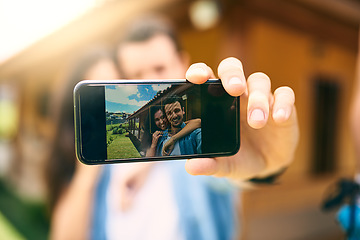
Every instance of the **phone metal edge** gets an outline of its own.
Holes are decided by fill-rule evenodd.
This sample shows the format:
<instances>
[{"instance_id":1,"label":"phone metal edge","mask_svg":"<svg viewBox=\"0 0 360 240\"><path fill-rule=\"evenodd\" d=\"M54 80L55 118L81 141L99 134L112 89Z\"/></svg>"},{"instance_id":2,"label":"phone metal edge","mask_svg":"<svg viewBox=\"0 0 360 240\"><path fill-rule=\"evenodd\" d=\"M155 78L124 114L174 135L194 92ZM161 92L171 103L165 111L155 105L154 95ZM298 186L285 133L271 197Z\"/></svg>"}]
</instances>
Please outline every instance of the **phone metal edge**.
<instances>
[{"instance_id":1,"label":"phone metal edge","mask_svg":"<svg viewBox=\"0 0 360 240\"><path fill-rule=\"evenodd\" d=\"M138 79L133 80L121 79L117 79L115 80L83 80L77 83L73 90L74 106L75 149L78 160L85 164L90 165L120 163L141 162L160 161L179 160L196 158L219 157L234 156L240 149L241 144L240 133L240 97L236 97L238 108L236 115L236 132L237 138L236 148L232 152L224 153L211 153L192 155L167 156L134 158L128 159L111 159L88 161L83 157L80 144L81 140L77 141L78 138L81 137L81 128L79 124L81 120L80 117L80 103L78 97L78 93L80 88L84 85L91 86L113 85L122 84L160 84L165 83L169 84L184 83L192 83L185 79L166 79L162 80L156 79L148 79L144 80ZM209 79L204 83L221 83L221 79Z\"/></svg>"}]
</instances>

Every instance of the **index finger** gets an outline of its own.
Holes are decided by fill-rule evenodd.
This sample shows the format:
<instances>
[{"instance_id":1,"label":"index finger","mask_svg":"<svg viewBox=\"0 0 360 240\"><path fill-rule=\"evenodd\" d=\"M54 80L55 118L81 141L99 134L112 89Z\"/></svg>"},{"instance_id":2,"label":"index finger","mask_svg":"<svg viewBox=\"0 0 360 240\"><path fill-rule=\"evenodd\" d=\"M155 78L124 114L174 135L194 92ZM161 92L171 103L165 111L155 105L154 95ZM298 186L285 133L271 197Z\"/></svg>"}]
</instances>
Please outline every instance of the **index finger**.
<instances>
[{"instance_id":1,"label":"index finger","mask_svg":"<svg viewBox=\"0 0 360 240\"><path fill-rule=\"evenodd\" d=\"M232 96L239 96L246 92L247 85L246 84L246 80L244 74L243 67L241 61L236 58L232 57L230 57L225 59L219 64L218 69L218 74L226 91Z\"/></svg>"},{"instance_id":2,"label":"index finger","mask_svg":"<svg viewBox=\"0 0 360 240\"><path fill-rule=\"evenodd\" d=\"M188 69L186 73L186 79L195 84L201 84L205 82L210 78L214 78L215 77L213 72L211 68L204 63L193 63Z\"/></svg>"}]
</instances>

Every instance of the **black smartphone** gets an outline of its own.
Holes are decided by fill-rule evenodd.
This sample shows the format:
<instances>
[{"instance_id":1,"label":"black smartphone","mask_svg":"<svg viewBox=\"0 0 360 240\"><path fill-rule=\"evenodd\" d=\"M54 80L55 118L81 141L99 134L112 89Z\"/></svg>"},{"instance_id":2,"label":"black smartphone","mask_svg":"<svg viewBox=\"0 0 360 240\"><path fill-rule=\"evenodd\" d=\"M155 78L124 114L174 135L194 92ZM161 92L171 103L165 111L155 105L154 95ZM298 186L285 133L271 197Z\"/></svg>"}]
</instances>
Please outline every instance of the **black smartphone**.
<instances>
[{"instance_id":1,"label":"black smartphone","mask_svg":"<svg viewBox=\"0 0 360 240\"><path fill-rule=\"evenodd\" d=\"M227 156L235 154L240 148L239 97L233 97L226 93L219 79L209 80L205 83L199 85L193 84L184 79L176 79L174 80L87 80L79 82L74 89L74 101L76 152L79 160L86 164L99 164L115 162L130 162L210 157Z\"/></svg>"}]
</instances>

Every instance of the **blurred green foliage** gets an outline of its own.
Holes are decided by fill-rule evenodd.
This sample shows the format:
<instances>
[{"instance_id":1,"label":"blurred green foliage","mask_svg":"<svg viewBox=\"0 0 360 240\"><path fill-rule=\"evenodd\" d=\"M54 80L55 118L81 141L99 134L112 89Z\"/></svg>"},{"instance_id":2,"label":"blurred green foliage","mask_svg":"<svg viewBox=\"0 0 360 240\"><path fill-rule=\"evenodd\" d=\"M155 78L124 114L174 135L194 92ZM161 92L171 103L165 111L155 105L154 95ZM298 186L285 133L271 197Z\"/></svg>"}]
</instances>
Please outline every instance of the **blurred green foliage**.
<instances>
[{"instance_id":1,"label":"blurred green foliage","mask_svg":"<svg viewBox=\"0 0 360 240\"><path fill-rule=\"evenodd\" d=\"M41 202L35 202L24 199L20 197L12 190L10 186L0 179L0 211L5 219L15 228L18 233L26 239L33 240L31 239L37 240L48 239L49 225L49 217L45 203Z\"/></svg>"}]
</instances>

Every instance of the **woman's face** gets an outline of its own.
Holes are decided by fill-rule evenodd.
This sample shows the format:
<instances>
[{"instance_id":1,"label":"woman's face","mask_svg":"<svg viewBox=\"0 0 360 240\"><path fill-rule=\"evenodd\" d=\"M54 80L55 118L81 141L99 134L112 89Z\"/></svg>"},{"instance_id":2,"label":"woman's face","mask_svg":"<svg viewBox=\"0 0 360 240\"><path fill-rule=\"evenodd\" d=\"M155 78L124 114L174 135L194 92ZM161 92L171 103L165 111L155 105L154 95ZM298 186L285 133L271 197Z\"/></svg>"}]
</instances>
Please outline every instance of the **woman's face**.
<instances>
[{"instance_id":1,"label":"woman's face","mask_svg":"<svg viewBox=\"0 0 360 240\"><path fill-rule=\"evenodd\" d=\"M166 117L163 113L161 109L159 109L154 115L154 120L155 124L159 129L163 130L167 129L168 125L168 122Z\"/></svg>"},{"instance_id":2,"label":"woman's face","mask_svg":"<svg viewBox=\"0 0 360 240\"><path fill-rule=\"evenodd\" d=\"M93 80L104 79L106 80L119 79L120 77L115 64L111 59L103 58L104 59L99 59L85 74L84 78L88 80Z\"/></svg>"}]
</instances>

